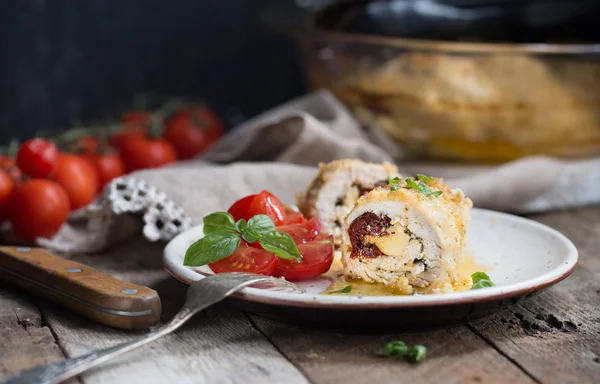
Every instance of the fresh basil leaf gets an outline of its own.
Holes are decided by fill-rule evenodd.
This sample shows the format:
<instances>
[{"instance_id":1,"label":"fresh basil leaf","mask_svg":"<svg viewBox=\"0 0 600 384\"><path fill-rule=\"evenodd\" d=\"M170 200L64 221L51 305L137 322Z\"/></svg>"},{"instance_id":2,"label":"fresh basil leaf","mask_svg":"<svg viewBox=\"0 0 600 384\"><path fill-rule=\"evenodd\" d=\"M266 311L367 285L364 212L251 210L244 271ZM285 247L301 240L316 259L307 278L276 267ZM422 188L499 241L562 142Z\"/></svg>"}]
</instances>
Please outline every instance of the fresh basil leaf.
<instances>
[{"instance_id":1,"label":"fresh basil leaf","mask_svg":"<svg viewBox=\"0 0 600 384\"><path fill-rule=\"evenodd\" d=\"M484 288L491 287L495 286L495 285L487 274L483 272L476 272L471 275L471 276L473 283L471 290L479 289Z\"/></svg>"},{"instance_id":2,"label":"fresh basil leaf","mask_svg":"<svg viewBox=\"0 0 600 384\"><path fill-rule=\"evenodd\" d=\"M203 230L205 235L209 234L213 232L220 232L227 231L236 232L236 224L231 214L224 212L215 212L204 217L203 220L204 225Z\"/></svg>"},{"instance_id":3,"label":"fresh basil leaf","mask_svg":"<svg viewBox=\"0 0 600 384\"><path fill-rule=\"evenodd\" d=\"M269 216L260 214L261 215L256 215L251 218L248 222L248 229L252 229L258 233L258 234L262 235L266 233L271 232L276 230L276 226L272 220Z\"/></svg>"},{"instance_id":4,"label":"fresh basil leaf","mask_svg":"<svg viewBox=\"0 0 600 384\"><path fill-rule=\"evenodd\" d=\"M246 220L245 219L241 219L237 221L235 225L236 229L241 233L242 233L248 228L248 224Z\"/></svg>"},{"instance_id":5,"label":"fresh basil leaf","mask_svg":"<svg viewBox=\"0 0 600 384\"><path fill-rule=\"evenodd\" d=\"M398 177L393 177L395 178L388 178L388 184L396 184L400 182L402 180Z\"/></svg>"},{"instance_id":6,"label":"fresh basil leaf","mask_svg":"<svg viewBox=\"0 0 600 384\"><path fill-rule=\"evenodd\" d=\"M301 261L302 257L298 249L296 244L293 240L290 235L284 232L274 231L263 234L259 241L260 245L266 250L274 253L281 258Z\"/></svg>"},{"instance_id":7,"label":"fresh basil leaf","mask_svg":"<svg viewBox=\"0 0 600 384\"><path fill-rule=\"evenodd\" d=\"M328 294L348 293L350 293L352 290L352 285L349 285L341 289L334 291L329 292Z\"/></svg>"},{"instance_id":8,"label":"fresh basil leaf","mask_svg":"<svg viewBox=\"0 0 600 384\"><path fill-rule=\"evenodd\" d=\"M241 240L241 236L238 232L224 231L222 232L213 232L208 234L193 244L187 249L184 260L184 265L189 266L202 266L222 259L234 253L239 247Z\"/></svg>"},{"instance_id":9,"label":"fresh basil leaf","mask_svg":"<svg viewBox=\"0 0 600 384\"><path fill-rule=\"evenodd\" d=\"M430 181L434 181L434 178L432 177L421 174L417 174L416 177L417 179L425 182Z\"/></svg>"},{"instance_id":10,"label":"fresh basil leaf","mask_svg":"<svg viewBox=\"0 0 600 384\"><path fill-rule=\"evenodd\" d=\"M257 241L261 238L261 234L260 234L252 228L250 227L243 232L242 233L242 238L246 241L250 243L253 243Z\"/></svg>"}]
</instances>

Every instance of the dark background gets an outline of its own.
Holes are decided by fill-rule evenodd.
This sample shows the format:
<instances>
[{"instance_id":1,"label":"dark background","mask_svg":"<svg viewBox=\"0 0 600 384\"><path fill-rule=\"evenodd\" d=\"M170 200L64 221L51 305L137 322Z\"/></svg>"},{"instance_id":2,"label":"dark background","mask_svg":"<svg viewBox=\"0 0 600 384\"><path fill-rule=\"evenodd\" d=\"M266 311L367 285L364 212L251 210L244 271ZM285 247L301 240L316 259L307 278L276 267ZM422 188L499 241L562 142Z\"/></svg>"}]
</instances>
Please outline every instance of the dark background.
<instances>
[{"instance_id":1,"label":"dark background","mask_svg":"<svg viewBox=\"0 0 600 384\"><path fill-rule=\"evenodd\" d=\"M265 7L286 2L293 5L293 0L3 0L0 4L0 144L5 144L12 137L27 138L42 130L63 129L78 121L89 123L112 116L133 105L133 95L150 92L162 96L178 96L202 98L231 124L249 117L300 94L304 90L296 43L288 38L273 33L258 23L258 14Z\"/></svg>"}]
</instances>

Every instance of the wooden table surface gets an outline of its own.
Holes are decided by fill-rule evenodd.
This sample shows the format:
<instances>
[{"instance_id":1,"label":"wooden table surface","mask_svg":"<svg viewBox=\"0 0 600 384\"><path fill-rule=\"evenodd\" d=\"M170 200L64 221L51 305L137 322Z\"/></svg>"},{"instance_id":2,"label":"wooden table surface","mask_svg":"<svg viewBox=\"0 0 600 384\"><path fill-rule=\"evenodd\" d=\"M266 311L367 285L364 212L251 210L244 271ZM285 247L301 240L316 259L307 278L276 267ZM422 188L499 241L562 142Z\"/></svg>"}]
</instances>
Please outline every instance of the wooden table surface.
<instances>
[{"instance_id":1,"label":"wooden table surface","mask_svg":"<svg viewBox=\"0 0 600 384\"><path fill-rule=\"evenodd\" d=\"M531 218L556 228L573 240L580 253L580 263L568 279L537 296L485 319L436 331L379 335L336 334L287 326L233 310L225 303L203 311L176 333L84 374L71 382L90 383L286 383L512 383L600 383L600 206L536 215ZM36 299L4 285L0 285L0 378L36 365L79 355L94 349L108 347L131 339L139 334L112 329L92 322L41 300ZM150 286L159 292L164 306L163 319L169 319L181 305L186 287L168 276L162 269L161 260L162 245L148 244L140 237L105 255L72 257L128 281ZM384 358L383 347L391 339L427 345L428 359L416 366Z\"/></svg>"}]
</instances>

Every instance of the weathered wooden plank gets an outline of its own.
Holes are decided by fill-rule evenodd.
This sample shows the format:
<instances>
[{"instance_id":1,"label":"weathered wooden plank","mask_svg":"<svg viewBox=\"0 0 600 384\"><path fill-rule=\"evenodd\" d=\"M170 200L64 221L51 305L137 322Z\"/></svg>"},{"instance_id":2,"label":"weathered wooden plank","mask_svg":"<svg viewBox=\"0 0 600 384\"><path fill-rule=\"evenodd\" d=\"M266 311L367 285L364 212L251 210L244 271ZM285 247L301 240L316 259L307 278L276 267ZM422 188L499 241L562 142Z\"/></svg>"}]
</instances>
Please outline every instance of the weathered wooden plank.
<instances>
[{"instance_id":1,"label":"weathered wooden plank","mask_svg":"<svg viewBox=\"0 0 600 384\"><path fill-rule=\"evenodd\" d=\"M48 327L44 326L40 312L29 298L4 286L0 286L0 378L39 365L59 360L65 358Z\"/></svg>"},{"instance_id":2,"label":"weathered wooden plank","mask_svg":"<svg viewBox=\"0 0 600 384\"><path fill-rule=\"evenodd\" d=\"M146 384L157 383L212 383L216 382L231 383L305 383L306 379L251 323L243 314L218 305L199 314L180 330L175 333L120 358L114 363L108 363L81 376L82 381L89 384L106 383L125 383L138 382ZM158 244L150 245L140 238L101 256L81 256L72 258L110 273L119 278L151 287L158 291L163 303L163 319L169 319L180 308L185 295L186 287L168 276L163 270L161 260L162 246ZM46 303L41 308L67 356L76 356L94 349L107 347L130 340L141 333L126 332L101 325Z\"/></svg>"},{"instance_id":3,"label":"weathered wooden plank","mask_svg":"<svg viewBox=\"0 0 600 384\"><path fill-rule=\"evenodd\" d=\"M258 317L250 316L258 328L271 339L280 350L303 371L313 383L436 383L534 383L529 377L485 342L463 326L459 326L437 331L388 335L368 335L340 334L308 330L288 326ZM384 347L386 343L395 340L402 340L411 344L422 344L428 347L427 358L421 363L414 366L402 361L390 360L385 354Z\"/></svg>"},{"instance_id":4,"label":"weathered wooden plank","mask_svg":"<svg viewBox=\"0 0 600 384\"><path fill-rule=\"evenodd\" d=\"M574 242L580 253L580 263L571 276L566 280L536 297L528 300L521 305L487 319L474 322L470 327L517 363L530 374L543 383L600 383L600 253L600 207L588 207L575 210L538 215L533 218L560 230Z\"/></svg>"}]
</instances>

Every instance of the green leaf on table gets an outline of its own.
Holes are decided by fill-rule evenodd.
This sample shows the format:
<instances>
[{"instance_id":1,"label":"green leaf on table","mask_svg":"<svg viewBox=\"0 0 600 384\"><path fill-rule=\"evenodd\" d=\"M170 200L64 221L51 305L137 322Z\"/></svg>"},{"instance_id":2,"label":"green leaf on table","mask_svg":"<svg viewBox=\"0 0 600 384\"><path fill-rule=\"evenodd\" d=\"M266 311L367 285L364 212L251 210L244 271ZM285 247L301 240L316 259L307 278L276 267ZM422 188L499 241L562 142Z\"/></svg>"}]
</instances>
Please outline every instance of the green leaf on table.
<instances>
[{"instance_id":1,"label":"green leaf on table","mask_svg":"<svg viewBox=\"0 0 600 384\"><path fill-rule=\"evenodd\" d=\"M184 260L184 265L189 266L203 266L222 259L234 253L239 247L241 240L241 236L238 232L225 231L220 232L212 232L206 235L202 238L194 243L187 249Z\"/></svg>"},{"instance_id":2,"label":"green leaf on table","mask_svg":"<svg viewBox=\"0 0 600 384\"><path fill-rule=\"evenodd\" d=\"M386 344L386 353L389 358L396 359L404 358L408 355L409 349L408 345L402 341L393 341Z\"/></svg>"},{"instance_id":3,"label":"green leaf on table","mask_svg":"<svg viewBox=\"0 0 600 384\"><path fill-rule=\"evenodd\" d=\"M204 217L203 220L204 225L203 230L204 234L207 235L213 232L237 232L236 224L232 215L226 212L215 212Z\"/></svg>"},{"instance_id":4,"label":"green leaf on table","mask_svg":"<svg viewBox=\"0 0 600 384\"><path fill-rule=\"evenodd\" d=\"M408 353L407 358L409 362L414 363L419 363L423 360L425 359L427 350L425 346L417 344L410 347Z\"/></svg>"},{"instance_id":5,"label":"green leaf on table","mask_svg":"<svg viewBox=\"0 0 600 384\"><path fill-rule=\"evenodd\" d=\"M301 261L302 257L295 242L290 235L284 232L272 231L262 235L259 241L260 245L267 251L275 253L278 257L292 260Z\"/></svg>"}]
</instances>

